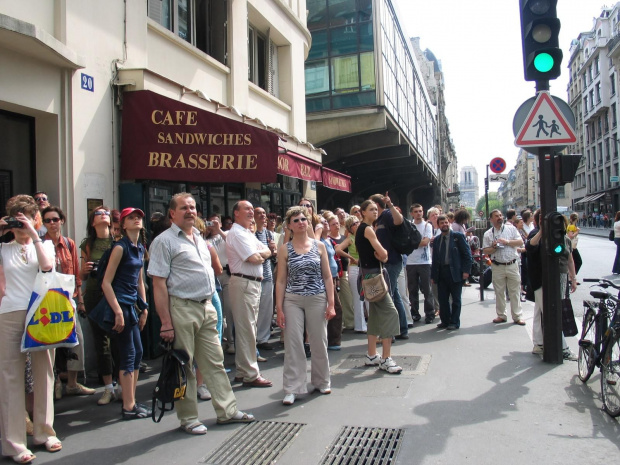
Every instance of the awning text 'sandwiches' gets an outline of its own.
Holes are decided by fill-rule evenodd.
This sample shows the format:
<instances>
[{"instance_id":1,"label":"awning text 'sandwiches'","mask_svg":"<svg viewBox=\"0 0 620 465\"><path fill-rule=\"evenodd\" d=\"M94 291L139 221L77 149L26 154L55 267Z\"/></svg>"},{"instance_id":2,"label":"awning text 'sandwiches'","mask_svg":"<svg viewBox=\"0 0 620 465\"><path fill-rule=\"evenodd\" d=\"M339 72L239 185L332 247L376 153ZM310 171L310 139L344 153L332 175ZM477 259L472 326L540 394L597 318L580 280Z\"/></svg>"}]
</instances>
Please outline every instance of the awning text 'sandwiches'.
<instances>
[{"instance_id":1,"label":"awning text 'sandwiches'","mask_svg":"<svg viewBox=\"0 0 620 465\"><path fill-rule=\"evenodd\" d=\"M121 167L121 179L152 179L195 182L265 182L275 182L278 167L277 150L277 136L270 132L208 112L149 91L126 92L123 97Z\"/></svg>"}]
</instances>

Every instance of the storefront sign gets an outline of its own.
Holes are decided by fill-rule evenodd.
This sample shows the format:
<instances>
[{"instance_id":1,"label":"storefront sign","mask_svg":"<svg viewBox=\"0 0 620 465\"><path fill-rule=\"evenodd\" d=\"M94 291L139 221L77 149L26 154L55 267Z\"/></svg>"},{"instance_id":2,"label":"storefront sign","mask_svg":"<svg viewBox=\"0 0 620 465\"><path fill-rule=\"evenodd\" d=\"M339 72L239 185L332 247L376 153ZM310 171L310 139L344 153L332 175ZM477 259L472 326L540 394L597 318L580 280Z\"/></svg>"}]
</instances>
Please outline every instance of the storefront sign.
<instances>
[{"instance_id":1,"label":"storefront sign","mask_svg":"<svg viewBox=\"0 0 620 465\"><path fill-rule=\"evenodd\" d=\"M322 176L323 186L328 188L333 189L339 190L347 192L351 192L351 181L350 177L346 175L330 169L322 167Z\"/></svg>"},{"instance_id":2,"label":"storefront sign","mask_svg":"<svg viewBox=\"0 0 620 465\"><path fill-rule=\"evenodd\" d=\"M150 91L126 92L123 97L122 127L121 180L150 179L195 182L262 182L267 183L276 181L278 163L277 156L277 135L272 133L162 96Z\"/></svg>"},{"instance_id":3,"label":"storefront sign","mask_svg":"<svg viewBox=\"0 0 620 465\"><path fill-rule=\"evenodd\" d=\"M308 181L321 181L321 165L314 161L292 152L278 154L278 173L288 176Z\"/></svg>"}]
</instances>

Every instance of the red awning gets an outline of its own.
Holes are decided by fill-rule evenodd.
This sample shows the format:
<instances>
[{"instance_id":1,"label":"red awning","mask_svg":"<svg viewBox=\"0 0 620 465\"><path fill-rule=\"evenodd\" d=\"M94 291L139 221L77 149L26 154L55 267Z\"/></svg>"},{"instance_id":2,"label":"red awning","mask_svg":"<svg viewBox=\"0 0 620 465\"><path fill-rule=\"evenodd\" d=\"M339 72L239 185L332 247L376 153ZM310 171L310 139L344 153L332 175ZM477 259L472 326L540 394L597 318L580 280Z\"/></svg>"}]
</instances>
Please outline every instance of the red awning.
<instances>
[{"instance_id":1,"label":"red awning","mask_svg":"<svg viewBox=\"0 0 620 465\"><path fill-rule=\"evenodd\" d=\"M150 179L193 182L260 182L267 183L276 181L277 165L278 135L186 104L160 95L151 91L136 91L123 94L121 164L121 180Z\"/></svg>"},{"instance_id":2,"label":"red awning","mask_svg":"<svg viewBox=\"0 0 620 465\"><path fill-rule=\"evenodd\" d=\"M339 190L347 192L351 192L351 180L350 176L338 172L327 168L322 166L322 178L323 186L332 189Z\"/></svg>"},{"instance_id":3,"label":"red awning","mask_svg":"<svg viewBox=\"0 0 620 465\"><path fill-rule=\"evenodd\" d=\"M318 163L312 160L290 151L278 154L278 173L284 175L307 181L314 181L321 182L321 165Z\"/></svg>"}]
</instances>

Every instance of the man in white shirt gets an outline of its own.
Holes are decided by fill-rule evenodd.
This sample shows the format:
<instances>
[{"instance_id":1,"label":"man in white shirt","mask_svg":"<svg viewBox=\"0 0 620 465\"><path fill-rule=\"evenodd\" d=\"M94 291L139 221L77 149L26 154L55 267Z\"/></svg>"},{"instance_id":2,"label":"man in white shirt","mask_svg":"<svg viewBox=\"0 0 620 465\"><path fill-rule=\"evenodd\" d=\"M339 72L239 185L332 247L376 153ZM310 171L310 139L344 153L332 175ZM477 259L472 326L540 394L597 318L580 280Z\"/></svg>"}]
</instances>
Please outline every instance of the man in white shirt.
<instances>
[{"instance_id":1,"label":"man in white shirt","mask_svg":"<svg viewBox=\"0 0 620 465\"><path fill-rule=\"evenodd\" d=\"M496 209L491 212L490 217L492 226L483 236L483 253L490 256L492 263L492 281L496 299L496 310L497 316L492 322L497 323L507 322L505 293L507 287L510 301L513 323L520 325L525 325L522 315L520 299L520 277L517 248L523 247L523 241L517 229L508 222L504 223L501 211Z\"/></svg>"},{"instance_id":2,"label":"man in white shirt","mask_svg":"<svg viewBox=\"0 0 620 465\"><path fill-rule=\"evenodd\" d=\"M419 290L424 296L424 303L425 323L429 324L433 322L435 318L435 313L432 293L430 276L431 270L431 253L430 242L433 236L433 227L431 223L423 220L423 207L417 203L410 206L410 214L413 219L413 224L420 233L422 237L420 244L407 258L406 267L409 295L411 306L411 315L415 323L421 319L419 311Z\"/></svg>"},{"instance_id":3,"label":"man in white shirt","mask_svg":"<svg viewBox=\"0 0 620 465\"><path fill-rule=\"evenodd\" d=\"M256 238L249 228L254 220L254 208L250 202L243 200L236 203L233 208L234 224L228 232L226 240L226 248L230 272L229 293L236 334L235 342L236 382L243 381L244 385L250 387L271 387L273 383L261 376L258 368L256 348L257 322L261 292L261 283L263 279L263 263L271 257L272 253L270 249Z\"/></svg>"}]
</instances>

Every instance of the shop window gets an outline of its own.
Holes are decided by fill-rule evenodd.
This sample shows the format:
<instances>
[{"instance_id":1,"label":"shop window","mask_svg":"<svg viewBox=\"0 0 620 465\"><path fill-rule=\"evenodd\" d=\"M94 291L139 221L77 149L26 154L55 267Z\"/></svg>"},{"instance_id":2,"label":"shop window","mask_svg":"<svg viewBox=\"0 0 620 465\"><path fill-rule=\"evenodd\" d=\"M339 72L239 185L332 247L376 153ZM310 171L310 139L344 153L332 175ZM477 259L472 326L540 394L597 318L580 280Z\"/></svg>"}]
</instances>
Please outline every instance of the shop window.
<instances>
[{"instance_id":1,"label":"shop window","mask_svg":"<svg viewBox=\"0 0 620 465\"><path fill-rule=\"evenodd\" d=\"M227 5L226 0L148 0L148 16L183 39L223 64L227 64Z\"/></svg>"}]
</instances>

